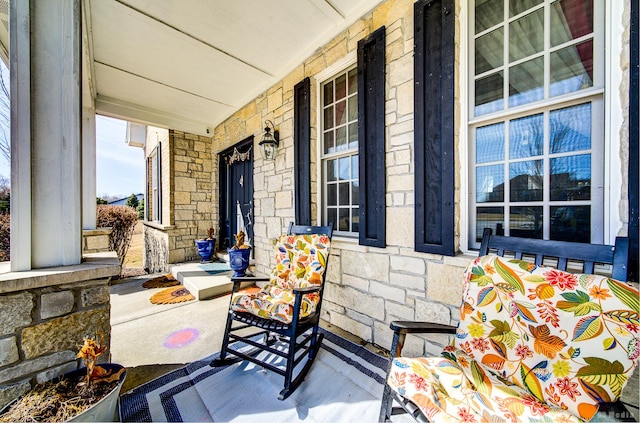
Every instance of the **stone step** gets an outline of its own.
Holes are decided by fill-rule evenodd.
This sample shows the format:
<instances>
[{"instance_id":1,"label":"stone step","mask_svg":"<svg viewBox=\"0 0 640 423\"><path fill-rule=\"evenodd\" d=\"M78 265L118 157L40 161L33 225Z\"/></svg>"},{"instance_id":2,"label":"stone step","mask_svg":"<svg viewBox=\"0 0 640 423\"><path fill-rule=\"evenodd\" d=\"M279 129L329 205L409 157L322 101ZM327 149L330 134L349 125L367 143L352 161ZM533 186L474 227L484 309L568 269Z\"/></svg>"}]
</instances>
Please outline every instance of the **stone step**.
<instances>
[{"instance_id":1,"label":"stone step","mask_svg":"<svg viewBox=\"0 0 640 423\"><path fill-rule=\"evenodd\" d=\"M230 293L232 288L231 278L233 272L227 263L219 262L206 263L194 262L189 263L182 263L170 266L170 270L174 277L180 282L195 296L197 300L203 300Z\"/></svg>"}]
</instances>

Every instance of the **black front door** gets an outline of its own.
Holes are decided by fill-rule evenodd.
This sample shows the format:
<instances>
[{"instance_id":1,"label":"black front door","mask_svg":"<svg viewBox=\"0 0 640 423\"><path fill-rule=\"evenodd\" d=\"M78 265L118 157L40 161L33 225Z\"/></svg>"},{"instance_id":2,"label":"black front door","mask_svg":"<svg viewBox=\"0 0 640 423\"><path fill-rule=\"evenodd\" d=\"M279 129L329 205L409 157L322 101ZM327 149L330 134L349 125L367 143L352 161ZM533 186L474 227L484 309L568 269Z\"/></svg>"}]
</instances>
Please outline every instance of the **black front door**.
<instances>
[{"instance_id":1,"label":"black front door","mask_svg":"<svg viewBox=\"0 0 640 423\"><path fill-rule=\"evenodd\" d=\"M219 170L220 182L219 186L220 206L220 235L221 245L226 248L235 244L234 236L243 224L246 232L246 237L253 247L253 153L253 135L219 154Z\"/></svg>"}]
</instances>

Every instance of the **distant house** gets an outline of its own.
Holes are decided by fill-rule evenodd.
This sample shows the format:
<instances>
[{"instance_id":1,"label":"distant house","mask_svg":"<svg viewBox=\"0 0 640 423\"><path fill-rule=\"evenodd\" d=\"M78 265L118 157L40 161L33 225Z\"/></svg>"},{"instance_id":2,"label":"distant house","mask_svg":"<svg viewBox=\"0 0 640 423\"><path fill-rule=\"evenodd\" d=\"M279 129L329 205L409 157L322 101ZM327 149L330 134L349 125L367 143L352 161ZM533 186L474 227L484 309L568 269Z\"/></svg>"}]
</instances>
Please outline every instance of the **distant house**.
<instances>
[{"instance_id":1,"label":"distant house","mask_svg":"<svg viewBox=\"0 0 640 423\"><path fill-rule=\"evenodd\" d=\"M126 205L127 201L130 196L129 194L129 196L116 200L107 203L107 205L114 205L112 206L119 205ZM140 193L136 195L139 204L144 198L144 194Z\"/></svg>"}]
</instances>

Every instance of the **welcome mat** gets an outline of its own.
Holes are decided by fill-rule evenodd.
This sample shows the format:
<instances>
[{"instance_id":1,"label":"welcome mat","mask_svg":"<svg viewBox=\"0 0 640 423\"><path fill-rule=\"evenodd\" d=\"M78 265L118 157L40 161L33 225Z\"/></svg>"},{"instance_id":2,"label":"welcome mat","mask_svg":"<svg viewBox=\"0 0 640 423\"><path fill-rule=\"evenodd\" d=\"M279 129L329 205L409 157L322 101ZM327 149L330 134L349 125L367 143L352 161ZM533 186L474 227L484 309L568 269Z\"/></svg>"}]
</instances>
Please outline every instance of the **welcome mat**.
<instances>
[{"instance_id":1,"label":"welcome mat","mask_svg":"<svg viewBox=\"0 0 640 423\"><path fill-rule=\"evenodd\" d=\"M180 285L180 283L177 279L176 280L170 272L169 274L156 277L148 280L142 283L142 287L147 289L158 288L163 288Z\"/></svg>"},{"instance_id":2,"label":"welcome mat","mask_svg":"<svg viewBox=\"0 0 640 423\"><path fill-rule=\"evenodd\" d=\"M150 298L150 302L154 304L171 304L185 302L190 301L196 299L183 285L179 285L173 288L169 288L154 294Z\"/></svg>"},{"instance_id":3,"label":"welcome mat","mask_svg":"<svg viewBox=\"0 0 640 423\"><path fill-rule=\"evenodd\" d=\"M309 421L314 422L377 422L387 364L387 359L370 351L365 348L321 328L325 336L318 355L305 380L291 396L283 402L276 399L283 386L283 377L246 362L218 368L209 367L209 363L218 353L174 371L124 394L120 399L121 420L125 422L176 421L254 422L258 421L283 422ZM279 360L275 355L273 362L277 364Z\"/></svg>"}]
</instances>

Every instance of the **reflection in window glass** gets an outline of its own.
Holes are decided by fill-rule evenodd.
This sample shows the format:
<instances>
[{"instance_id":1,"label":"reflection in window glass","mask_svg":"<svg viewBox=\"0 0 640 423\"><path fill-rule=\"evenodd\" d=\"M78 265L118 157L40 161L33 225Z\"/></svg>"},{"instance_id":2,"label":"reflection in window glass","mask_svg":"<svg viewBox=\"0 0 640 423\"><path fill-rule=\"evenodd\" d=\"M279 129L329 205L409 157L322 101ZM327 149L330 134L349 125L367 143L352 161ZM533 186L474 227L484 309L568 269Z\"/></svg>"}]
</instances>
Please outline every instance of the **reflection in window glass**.
<instances>
[{"instance_id":1,"label":"reflection in window glass","mask_svg":"<svg viewBox=\"0 0 640 423\"><path fill-rule=\"evenodd\" d=\"M502 66L503 64L503 54L504 32L503 28L501 27L497 29L477 38L476 41L475 68L475 74L477 75Z\"/></svg>"},{"instance_id":2,"label":"reflection in window glass","mask_svg":"<svg viewBox=\"0 0 640 423\"><path fill-rule=\"evenodd\" d=\"M593 86L593 41L589 40L578 44L570 46L551 53L550 58L551 75L550 96L556 96L581 90Z\"/></svg>"},{"instance_id":3,"label":"reflection in window glass","mask_svg":"<svg viewBox=\"0 0 640 423\"><path fill-rule=\"evenodd\" d=\"M348 74L348 85L349 85L348 89L348 93L351 94L357 93L357 69L352 69Z\"/></svg>"},{"instance_id":4,"label":"reflection in window glass","mask_svg":"<svg viewBox=\"0 0 640 423\"><path fill-rule=\"evenodd\" d=\"M324 135L324 152L325 154L334 152L335 150L334 137L333 139L334 133L335 132L331 131L330 132L326 132Z\"/></svg>"},{"instance_id":5,"label":"reflection in window glass","mask_svg":"<svg viewBox=\"0 0 640 423\"><path fill-rule=\"evenodd\" d=\"M551 26L550 24L551 34L551 45L556 46L589 34L593 32L593 0L580 1L570 0L561 0L552 4L550 12Z\"/></svg>"},{"instance_id":6,"label":"reflection in window glass","mask_svg":"<svg viewBox=\"0 0 640 423\"><path fill-rule=\"evenodd\" d=\"M493 234L500 235L504 235L504 207L476 207L476 242L480 242L482 239L482 235L484 228L491 228Z\"/></svg>"},{"instance_id":7,"label":"reflection in window glass","mask_svg":"<svg viewBox=\"0 0 640 423\"><path fill-rule=\"evenodd\" d=\"M477 79L475 85L475 115L478 116L504 109L503 88L503 83L504 79L502 71Z\"/></svg>"},{"instance_id":8,"label":"reflection in window glass","mask_svg":"<svg viewBox=\"0 0 640 423\"><path fill-rule=\"evenodd\" d=\"M495 124L476 128L476 163L484 163L501 160L504 160L504 123Z\"/></svg>"},{"instance_id":9,"label":"reflection in window glass","mask_svg":"<svg viewBox=\"0 0 640 423\"><path fill-rule=\"evenodd\" d=\"M331 81L324 85L324 90L323 88L324 96L323 95L324 100L323 105L326 106L332 103L333 103L333 81Z\"/></svg>"},{"instance_id":10,"label":"reflection in window glass","mask_svg":"<svg viewBox=\"0 0 640 423\"><path fill-rule=\"evenodd\" d=\"M356 121L355 123L353 123L349 124L348 131L349 135L348 140L349 138L349 143L348 148L350 149L357 148L358 146L358 125Z\"/></svg>"},{"instance_id":11,"label":"reflection in window glass","mask_svg":"<svg viewBox=\"0 0 640 423\"><path fill-rule=\"evenodd\" d=\"M347 127L345 126L341 126L336 129L336 151L339 151L347 149Z\"/></svg>"},{"instance_id":12,"label":"reflection in window glass","mask_svg":"<svg viewBox=\"0 0 640 423\"><path fill-rule=\"evenodd\" d=\"M544 23L544 9L538 9L538 10L522 17L510 23L509 28L509 58L510 62L522 59L540 52L544 49L544 32L540 30Z\"/></svg>"},{"instance_id":13,"label":"reflection in window glass","mask_svg":"<svg viewBox=\"0 0 640 423\"><path fill-rule=\"evenodd\" d=\"M569 156L550 159L550 201L566 201L591 200L591 154L582 154L584 155Z\"/></svg>"},{"instance_id":14,"label":"reflection in window glass","mask_svg":"<svg viewBox=\"0 0 640 423\"><path fill-rule=\"evenodd\" d=\"M538 114L510 121L509 138L510 153L509 154L510 159L539 156L543 154L544 133L543 122L543 114Z\"/></svg>"},{"instance_id":15,"label":"reflection in window glass","mask_svg":"<svg viewBox=\"0 0 640 423\"><path fill-rule=\"evenodd\" d=\"M478 0L475 4L475 34L479 33L496 25L502 21L504 16L504 4L503 0Z\"/></svg>"},{"instance_id":16,"label":"reflection in window glass","mask_svg":"<svg viewBox=\"0 0 640 423\"><path fill-rule=\"evenodd\" d=\"M492 165L488 166L478 166L476 169L476 202L480 203L489 202L500 202L504 201L504 169L503 165Z\"/></svg>"},{"instance_id":17,"label":"reflection in window glass","mask_svg":"<svg viewBox=\"0 0 640 423\"><path fill-rule=\"evenodd\" d=\"M508 0L509 6L510 18L517 15L543 2L543 0Z\"/></svg>"},{"instance_id":18,"label":"reflection in window glass","mask_svg":"<svg viewBox=\"0 0 640 423\"><path fill-rule=\"evenodd\" d=\"M511 67L509 79L509 107L513 107L529 103L540 100L544 98L544 58L540 57Z\"/></svg>"},{"instance_id":19,"label":"reflection in window glass","mask_svg":"<svg viewBox=\"0 0 640 423\"><path fill-rule=\"evenodd\" d=\"M510 236L541 239L543 238L543 207L539 206L517 206L515 207L510 207L510 216L509 220Z\"/></svg>"},{"instance_id":20,"label":"reflection in window glass","mask_svg":"<svg viewBox=\"0 0 640 423\"><path fill-rule=\"evenodd\" d=\"M335 95L336 101L341 99L345 97L346 95L346 76L344 75L340 75L335 81Z\"/></svg>"},{"instance_id":21,"label":"reflection in window glass","mask_svg":"<svg viewBox=\"0 0 640 423\"><path fill-rule=\"evenodd\" d=\"M557 207L553 206L550 208L551 220L551 228L550 239L555 240L580 242L587 243L591 243L591 209L589 205L583 205L579 206L565 206Z\"/></svg>"},{"instance_id":22,"label":"reflection in window glass","mask_svg":"<svg viewBox=\"0 0 640 423\"><path fill-rule=\"evenodd\" d=\"M551 153L558 153L585 150L591 149L591 102L579 105L556 110L550 112L550 149Z\"/></svg>"},{"instance_id":23,"label":"reflection in window glass","mask_svg":"<svg viewBox=\"0 0 640 423\"><path fill-rule=\"evenodd\" d=\"M521 161L510 164L510 201L515 202L543 201L543 160L536 160L534 161Z\"/></svg>"}]
</instances>

